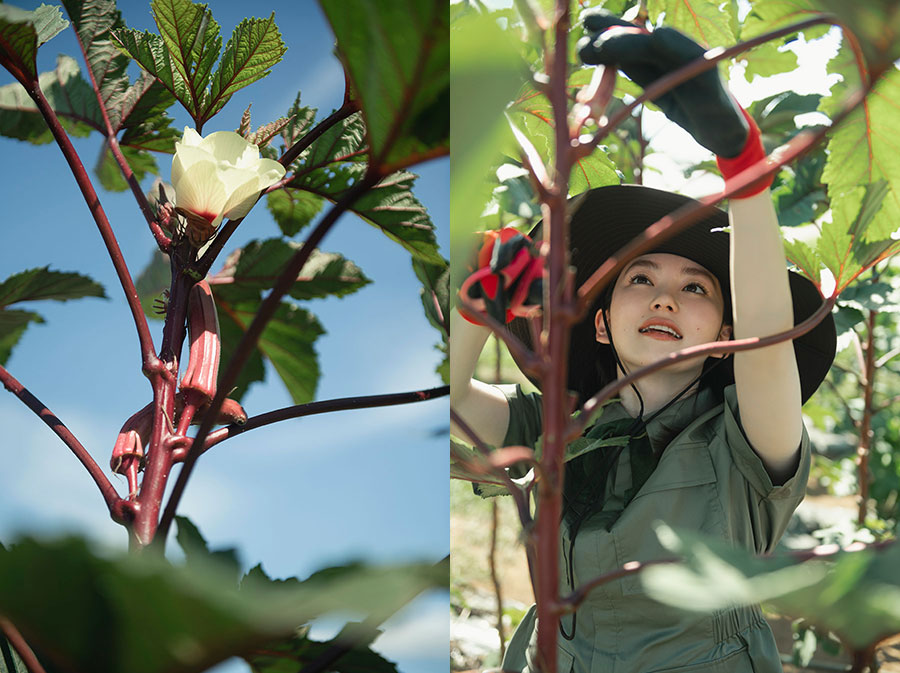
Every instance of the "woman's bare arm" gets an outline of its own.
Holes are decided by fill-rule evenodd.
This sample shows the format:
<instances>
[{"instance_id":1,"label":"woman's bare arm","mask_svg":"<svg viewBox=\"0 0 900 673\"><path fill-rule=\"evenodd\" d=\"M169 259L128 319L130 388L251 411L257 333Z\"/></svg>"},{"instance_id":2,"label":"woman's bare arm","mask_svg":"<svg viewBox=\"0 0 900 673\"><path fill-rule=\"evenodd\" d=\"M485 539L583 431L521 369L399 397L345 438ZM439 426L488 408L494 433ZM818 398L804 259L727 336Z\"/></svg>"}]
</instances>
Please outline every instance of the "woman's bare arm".
<instances>
[{"instance_id":1,"label":"woman's bare arm","mask_svg":"<svg viewBox=\"0 0 900 673\"><path fill-rule=\"evenodd\" d=\"M490 333L489 328L469 323L453 308L450 318L451 331L450 346L450 377L451 381L450 398L451 408L468 424L481 440L494 446L501 446L507 431L509 419L509 410L506 398L498 387L483 383L472 378L478 358ZM471 440L451 420L451 432L467 441Z\"/></svg>"},{"instance_id":2,"label":"woman's bare arm","mask_svg":"<svg viewBox=\"0 0 900 673\"><path fill-rule=\"evenodd\" d=\"M730 200L732 293L735 338L761 337L790 329L793 325L793 308L784 253L770 191L766 189L752 197ZM735 378L741 423L748 440L774 477L787 477L794 470L802 432L800 383L792 342L788 341L773 346L736 353L734 357Z\"/></svg>"}]
</instances>

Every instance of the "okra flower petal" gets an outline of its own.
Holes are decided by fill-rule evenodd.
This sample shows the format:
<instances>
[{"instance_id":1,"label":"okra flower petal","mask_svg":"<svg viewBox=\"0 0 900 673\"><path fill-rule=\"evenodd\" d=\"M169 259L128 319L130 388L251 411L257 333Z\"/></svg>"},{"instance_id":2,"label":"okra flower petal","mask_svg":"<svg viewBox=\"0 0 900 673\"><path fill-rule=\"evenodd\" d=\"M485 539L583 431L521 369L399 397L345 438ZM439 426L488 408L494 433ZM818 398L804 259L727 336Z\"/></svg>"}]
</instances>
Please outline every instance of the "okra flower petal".
<instances>
[{"instance_id":1,"label":"okra flower petal","mask_svg":"<svg viewBox=\"0 0 900 673\"><path fill-rule=\"evenodd\" d=\"M259 148L236 133L223 131L213 133L203 139L194 129L186 127L182 139L176 143L176 151L172 167L172 181L176 194L176 204L179 208L203 218L215 228L226 218L233 219L245 216L256 202L261 191L279 181L285 175L285 168L276 161L259 157Z\"/></svg>"}]
</instances>

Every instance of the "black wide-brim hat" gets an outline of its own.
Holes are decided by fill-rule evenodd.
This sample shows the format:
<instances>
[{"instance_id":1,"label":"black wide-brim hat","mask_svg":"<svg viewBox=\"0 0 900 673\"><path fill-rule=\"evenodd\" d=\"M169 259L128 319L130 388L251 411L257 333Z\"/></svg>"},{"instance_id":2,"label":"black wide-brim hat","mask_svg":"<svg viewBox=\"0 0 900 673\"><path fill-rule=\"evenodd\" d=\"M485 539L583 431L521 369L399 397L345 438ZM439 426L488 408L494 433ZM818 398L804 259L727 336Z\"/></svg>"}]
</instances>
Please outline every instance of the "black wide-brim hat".
<instances>
[{"instance_id":1,"label":"black wide-brim hat","mask_svg":"<svg viewBox=\"0 0 900 673\"><path fill-rule=\"evenodd\" d=\"M652 224L681 207L696 202L685 196L636 185L618 185L597 188L572 198L569 229L571 255L570 262L575 268L575 288L583 285L599 266ZM668 253L681 256L700 264L717 278L726 299L726 318L730 318L729 234L721 230L729 225L727 214L718 208L711 213L665 241L655 245L646 253ZM830 313L814 328L793 341L798 368L803 403L810 398L827 375L834 358L836 347L836 333L833 319ZM594 371L597 350L593 317L600 304L599 300L586 318L572 328L570 340L568 383L569 390L579 390L583 371ZM795 325L810 317L823 303L823 297L811 280L789 270ZM517 318L509 324L509 330L531 348L531 333L526 319ZM528 234L536 241L542 239L542 222Z\"/></svg>"}]
</instances>

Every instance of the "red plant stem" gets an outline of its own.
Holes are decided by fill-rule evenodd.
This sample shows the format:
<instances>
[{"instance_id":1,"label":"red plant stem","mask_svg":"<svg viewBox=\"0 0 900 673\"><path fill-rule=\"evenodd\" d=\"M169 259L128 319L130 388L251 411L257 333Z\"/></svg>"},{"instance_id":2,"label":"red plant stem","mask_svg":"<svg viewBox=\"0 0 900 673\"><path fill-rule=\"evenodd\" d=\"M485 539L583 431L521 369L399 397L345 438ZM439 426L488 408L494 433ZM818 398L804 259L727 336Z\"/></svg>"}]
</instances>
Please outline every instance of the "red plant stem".
<instances>
[{"instance_id":1,"label":"red plant stem","mask_svg":"<svg viewBox=\"0 0 900 673\"><path fill-rule=\"evenodd\" d=\"M865 367L863 376L864 388L864 398L863 415L861 420L859 444L857 448L857 458L859 487L857 523L860 527L864 526L867 517L869 490L869 458L872 438L873 434L871 424L873 413L873 404L874 378L876 370L875 363L875 346L874 339L875 323L878 315L877 311L873 310L868 313L867 324L867 335L865 357Z\"/></svg>"},{"instance_id":2,"label":"red plant stem","mask_svg":"<svg viewBox=\"0 0 900 673\"><path fill-rule=\"evenodd\" d=\"M316 140L334 125L350 116L359 110L358 104L346 96L341 107L319 123L311 130L284 152L282 156L278 159L279 163L287 167L306 149Z\"/></svg>"},{"instance_id":3,"label":"red plant stem","mask_svg":"<svg viewBox=\"0 0 900 673\"><path fill-rule=\"evenodd\" d=\"M32 650L16 627L6 618L0 617L0 630L14 649L30 673L47 673Z\"/></svg>"},{"instance_id":4,"label":"red plant stem","mask_svg":"<svg viewBox=\"0 0 900 673\"><path fill-rule=\"evenodd\" d=\"M646 150L648 142L643 135L643 119L646 106L642 105L638 113L635 117L637 136L637 141L639 148L639 153L636 159L636 168L639 172L636 177L636 183L643 186L644 165Z\"/></svg>"},{"instance_id":5,"label":"red plant stem","mask_svg":"<svg viewBox=\"0 0 900 673\"><path fill-rule=\"evenodd\" d=\"M542 360L527 348L523 342L514 335L502 324L486 313L480 311L463 297L457 296L458 307L468 313L475 316L486 326L491 329L496 338L504 342L519 368L528 373L541 372ZM536 339L533 343L539 343Z\"/></svg>"},{"instance_id":6,"label":"red plant stem","mask_svg":"<svg viewBox=\"0 0 900 673\"><path fill-rule=\"evenodd\" d=\"M497 561L496 554L498 539L499 515L499 507L496 498L491 501L491 527L490 546L488 556L490 575L495 594L497 604L496 613L496 620L500 649L500 660L502 661L505 655L505 630L503 616L503 601L502 588L497 571Z\"/></svg>"},{"instance_id":7,"label":"red plant stem","mask_svg":"<svg viewBox=\"0 0 900 673\"><path fill-rule=\"evenodd\" d=\"M852 664L849 673L863 673L876 670L875 663L875 653L876 645L874 643L863 648L851 650L851 656Z\"/></svg>"},{"instance_id":8,"label":"red plant stem","mask_svg":"<svg viewBox=\"0 0 900 673\"><path fill-rule=\"evenodd\" d=\"M174 460L173 447L168 440L173 436L174 401L178 369L178 356L184 343L188 296L195 280L183 272L180 260L194 253L188 242L182 242L174 251L170 259L172 277L160 356L163 366L153 380L154 398L153 402L154 414L151 436L147 448L148 458L138 500L140 506L135 520L134 531L137 543L145 547L155 538L163 497Z\"/></svg>"},{"instance_id":9,"label":"red plant stem","mask_svg":"<svg viewBox=\"0 0 900 673\"><path fill-rule=\"evenodd\" d=\"M172 241L161 228L153 213L148 200L121 149L114 131L110 128L107 138L108 146L132 192L139 207L158 246L162 252L168 253Z\"/></svg>"},{"instance_id":10,"label":"red plant stem","mask_svg":"<svg viewBox=\"0 0 900 673\"><path fill-rule=\"evenodd\" d=\"M537 638L537 668L544 673L557 673L557 643L560 609L558 593L559 581L559 555L558 551L568 407L566 384L571 307L571 274L568 263L568 233L567 206L568 180L573 160L568 125L568 99L566 94L568 37L570 22L568 0L557 0L553 25L554 36L552 50L544 53L551 88L548 93L555 123L556 151L550 193L543 204L545 245L549 249L547 285L544 300L544 330L547 337L546 348L539 351L544 363L542 383L543 453L540 463L543 478L538 480L539 515L529 539L536 561L534 572L538 627Z\"/></svg>"},{"instance_id":11,"label":"red plant stem","mask_svg":"<svg viewBox=\"0 0 900 673\"><path fill-rule=\"evenodd\" d=\"M86 469L97 485L111 513L121 500L114 487L86 449L63 423L60 419L56 416L22 384L4 368L0 365L0 379L6 389L14 394L46 424L70 449Z\"/></svg>"},{"instance_id":12,"label":"red plant stem","mask_svg":"<svg viewBox=\"0 0 900 673\"><path fill-rule=\"evenodd\" d=\"M322 219L285 268L270 292L262 302L256 315L241 339L225 372L220 377L216 394L195 436L193 446L198 448L203 446L221 409L222 403L234 385L241 370L255 348L266 325L275 313L283 296L289 291L309 257L337 220L360 196L377 182L378 176L369 172L364 178L350 188ZM188 450L185 460L159 524L156 537L159 541L160 549L164 548L166 534L174 518L178 503L201 450Z\"/></svg>"},{"instance_id":13,"label":"red plant stem","mask_svg":"<svg viewBox=\"0 0 900 673\"><path fill-rule=\"evenodd\" d=\"M105 127L105 133L110 150L118 164L124 178L129 185L139 207L161 249L165 252L162 241L167 239L156 221L148 201L127 160L122 153L116 136L118 129L113 128L90 61L87 54L86 46L82 41L78 31L74 31L76 35L76 40L80 48L88 75L93 89L96 95L98 106L102 116Z\"/></svg>"},{"instance_id":14,"label":"red plant stem","mask_svg":"<svg viewBox=\"0 0 900 673\"><path fill-rule=\"evenodd\" d=\"M253 429L289 419L337 411L398 405L425 401L449 395L449 386L442 386L433 388L399 393L341 398L319 401L283 408L248 418L245 424L239 426L233 424L210 433L203 447L203 453L221 442Z\"/></svg>"},{"instance_id":15,"label":"red plant stem","mask_svg":"<svg viewBox=\"0 0 900 673\"><path fill-rule=\"evenodd\" d=\"M28 85L26 89L42 114L72 171L78 185L95 221L121 284L137 330L142 354L142 367L145 373L151 373L159 367L159 361L155 354L152 336L124 257L89 177L77 153L54 111L44 96L38 84L35 82Z\"/></svg>"},{"instance_id":16,"label":"red plant stem","mask_svg":"<svg viewBox=\"0 0 900 673\"><path fill-rule=\"evenodd\" d=\"M573 592L567 596L562 598L560 602L567 607L567 612L572 612L579 607L593 589L618 579L640 572L649 566L679 563L681 559L671 558L640 562L635 561L626 564L621 568L601 575L581 585Z\"/></svg>"}]
</instances>

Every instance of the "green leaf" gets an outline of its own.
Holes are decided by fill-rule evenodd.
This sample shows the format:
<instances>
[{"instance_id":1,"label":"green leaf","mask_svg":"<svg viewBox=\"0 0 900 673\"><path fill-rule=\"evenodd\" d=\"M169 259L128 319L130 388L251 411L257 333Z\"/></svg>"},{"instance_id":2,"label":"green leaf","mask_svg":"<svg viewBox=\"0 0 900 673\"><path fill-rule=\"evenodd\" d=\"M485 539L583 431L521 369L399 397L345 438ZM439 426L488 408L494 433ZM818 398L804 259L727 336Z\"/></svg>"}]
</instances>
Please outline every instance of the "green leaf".
<instances>
[{"instance_id":1,"label":"green leaf","mask_svg":"<svg viewBox=\"0 0 900 673\"><path fill-rule=\"evenodd\" d=\"M248 300L259 300L261 292L270 289L294 256L304 245L277 238L260 241L253 241L230 255L226 263L225 273L231 277L230 283L215 290L231 301ZM354 292L371 282L354 263L337 254L313 250L289 292L290 296L299 300L322 298L332 295L342 297Z\"/></svg>"},{"instance_id":2,"label":"green leaf","mask_svg":"<svg viewBox=\"0 0 900 673\"><path fill-rule=\"evenodd\" d=\"M221 47L218 24L212 19L210 10L204 5L196 5L188 0L155 0L151 5L160 35L123 28L115 31L113 35L125 51L140 64L142 68L159 80L189 112L198 127L202 126L201 113L204 103L204 95L210 80L211 70Z\"/></svg>"},{"instance_id":3,"label":"green leaf","mask_svg":"<svg viewBox=\"0 0 900 673\"><path fill-rule=\"evenodd\" d=\"M436 370L445 384L449 384L449 369L448 348L449 342L450 272L449 263L445 260L440 264L432 264L423 262L414 258L412 264L417 277L422 284L420 296L425 314L429 322L440 333L442 342L437 348L446 355Z\"/></svg>"},{"instance_id":4,"label":"green leaf","mask_svg":"<svg viewBox=\"0 0 900 673\"><path fill-rule=\"evenodd\" d=\"M310 313L287 302L283 302L261 335L259 347L262 352L271 362L287 388L294 404L301 404L314 399L320 373L316 352L313 347L316 339L325 332L316 318ZM237 313L241 315L241 308L237 306Z\"/></svg>"},{"instance_id":5,"label":"green leaf","mask_svg":"<svg viewBox=\"0 0 900 673\"><path fill-rule=\"evenodd\" d=\"M840 17L842 27L854 34L862 51L869 72L877 73L886 68L891 68L893 63L900 57L900 45L896 44L896 40L884 39L884 35L896 35L900 28L900 16L897 12L895 3L891 0L870 2L858 7L852 6L840 0L818 0L824 11L831 12Z\"/></svg>"},{"instance_id":6,"label":"green leaf","mask_svg":"<svg viewBox=\"0 0 900 673\"><path fill-rule=\"evenodd\" d=\"M39 314L27 311L3 309L0 312L0 365L5 365L9 358L13 349L31 322L44 323L43 319Z\"/></svg>"},{"instance_id":7,"label":"green leaf","mask_svg":"<svg viewBox=\"0 0 900 673\"><path fill-rule=\"evenodd\" d=\"M821 100L821 96L817 94L802 95L786 91L753 103L748 110L755 119L762 133L774 135L792 134L796 132L795 116L816 111Z\"/></svg>"},{"instance_id":8,"label":"green leaf","mask_svg":"<svg viewBox=\"0 0 900 673\"><path fill-rule=\"evenodd\" d=\"M865 269L884 257L895 252L900 244L878 230L880 216L890 204L886 200L889 190L887 181L881 180L875 183L846 192L832 199L832 221L824 224L817 250L819 257L835 278L837 290L842 290Z\"/></svg>"},{"instance_id":9,"label":"green leaf","mask_svg":"<svg viewBox=\"0 0 900 673\"><path fill-rule=\"evenodd\" d=\"M529 178L527 170L520 165L511 163L507 163L500 166L497 171L497 177L500 182L500 186L496 187L493 192L494 198L502 212L510 213L513 217L535 222L540 216L540 208L536 193Z\"/></svg>"},{"instance_id":10,"label":"green leaf","mask_svg":"<svg viewBox=\"0 0 900 673\"><path fill-rule=\"evenodd\" d=\"M791 171L783 171L780 175L780 184L772 191L779 222L783 226L792 227L814 222L828 209L829 205L821 178L825 162L824 151L819 151L805 157L791 167Z\"/></svg>"},{"instance_id":11,"label":"green leaf","mask_svg":"<svg viewBox=\"0 0 900 673\"><path fill-rule=\"evenodd\" d=\"M337 39L337 49L359 99L365 121L371 164L384 174L449 150L449 122L448 107L450 94L449 61L449 9L446 3L411 0L322 0L322 6Z\"/></svg>"},{"instance_id":12,"label":"green leaf","mask_svg":"<svg viewBox=\"0 0 900 673\"><path fill-rule=\"evenodd\" d=\"M572 168L569 184L569 196L583 193L596 187L621 183L621 176L615 166L602 147L599 147L589 155L578 160Z\"/></svg>"},{"instance_id":13,"label":"green leaf","mask_svg":"<svg viewBox=\"0 0 900 673\"><path fill-rule=\"evenodd\" d=\"M9 277L0 284L0 308L18 302L50 299L62 301L90 296L95 297L106 298L103 287L88 277L74 272L51 271L48 266L20 272Z\"/></svg>"},{"instance_id":14,"label":"green leaf","mask_svg":"<svg viewBox=\"0 0 900 673\"><path fill-rule=\"evenodd\" d=\"M20 310L10 310L3 308L19 302L45 300L50 299L64 301L90 296L106 298L103 287L86 276L71 272L51 271L48 266L19 272L9 277L0 284L0 364L5 364L10 356L13 349L31 322L44 323L43 318L36 313Z\"/></svg>"},{"instance_id":15,"label":"green leaf","mask_svg":"<svg viewBox=\"0 0 900 673\"><path fill-rule=\"evenodd\" d=\"M83 541L70 538L56 541L23 540L0 556L0 608L47 661L59 669L79 673L199 673L236 654L243 654L280 638L289 638L299 625L326 614L349 611L381 618L387 606L392 612L424 589L447 585L446 571L428 564L405 564L378 568L355 565L340 572L317 574L305 581L275 584L248 578L236 589L230 569L211 563L175 567L154 555L106 556L92 552Z\"/></svg>"},{"instance_id":16,"label":"green leaf","mask_svg":"<svg viewBox=\"0 0 900 673\"><path fill-rule=\"evenodd\" d=\"M122 28L113 31L115 38L126 52L161 83L189 112L198 129L224 107L234 92L267 75L270 68L279 62L286 49L274 21L274 13L267 19L245 19L236 27L219 60L222 43L218 26L207 6L186 0L154 0L151 4L159 35ZM220 64L214 73L212 69L218 59Z\"/></svg>"},{"instance_id":17,"label":"green leaf","mask_svg":"<svg viewBox=\"0 0 900 673\"><path fill-rule=\"evenodd\" d=\"M316 661L333 647L349 647L328 670L338 673L397 673L397 666L366 646L381 632L373 629L363 630L360 624L350 623L334 638L325 642L312 641L305 633L296 635L288 640L269 644L258 653L245 658L254 673L295 673L306 665Z\"/></svg>"},{"instance_id":18,"label":"green leaf","mask_svg":"<svg viewBox=\"0 0 900 673\"><path fill-rule=\"evenodd\" d=\"M885 256L896 251L896 242L890 238L900 221L900 152L896 152L897 117L895 103L900 97L900 71L894 68L877 83L862 107L855 109L834 132L827 146L828 157L822 179L828 186L828 193L835 216L835 227L865 226L864 247L853 250L855 266L864 266L874 256ZM874 214L865 209L859 215L865 218L864 222L854 224L856 206L864 186L868 186L866 192L867 196L881 195L882 201L880 209ZM851 278L850 274L844 273L844 278ZM876 189L876 183L884 186Z\"/></svg>"},{"instance_id":19,"label":"green leaf","mask_svg":"<svg viewBox=\"0 0 900 673\"><path fill-rule=\"evenodd\" d=\"M456 278L457 261L468 258L467 245L471 234L479 227L479 218L490 198L493 187L491 176L497 164L501 163L501 153L514 143L511 130L504 116L504 109L517 94L522 76L522 65L518 52L521 43L514 29L503 31L490 15L471 12L454 21L451 32L451 58L452 82L450 107L452 128L451 149L453 178L450 185L451 247L450 257Z\"/></svg>"},{"instance_id":20,"label":"green leaf","mask_svg":"<svg viewBox=\"0 0 900 673\"><path fill-rule=\"evenodd\" d=\"M291 166L295 176L299 177L338 162L351 161L361 162L365 151L365 128L360 114L355 113L329 128L306 149ZM298 129L287 127L286 131L296 132Z\"/></svg>"},{"instance_id":21,"label":"green leaf","mask_svg":"<svg viewBox=\"0 0 900 673\"><path fill-rule=\"evenodd\" d=\"M417 277L422 284L420 293L425 314L431 325L437 329L446 341L449 328L449 313L450 307L449 296L450 292L449 277L449 263L445 260L440 264L431 264L413 258L412 265Z\"/></svg>"},{"instance_id":22,"label":"green leaf","mask_svg":"<svg viewBox=\"0 0 900 673\"><path fill-rule=\"evenodd\" d=\"M846 288L841 294L839 303L844 306L850 306L863 311L877 311L883 313L893 313L900 312L900 290L885 282L875 282L871 281L865 282L858 282Z\"/></svg>"},{"instance_id":23,"label":"green leaf","mask_svg":"<svg viewBox=\"0 0 900 673\"><path fill-rule=\"evenodd\" d=\"M202 570L210 562L219 565L223 568L231 567L236 587L241 568L236 549L231 548L215 551L210 551L207 542L195 525L186 517L176 515L177 531L176 540L185 555L185 560L188 565L197 567Z\"/></svg>"},{"instance_id":24,"label":"green leaf","mask_svg":"<svg viewBox=\"0 0 900 673\"><path fill-rule=\"evenodd\" d=\"M769 603L782 615L804 617L817 627L833 631L854 648L860 649L900 631L900 587L896 571L900 549L894 545L878 551L868 550L838 553L828 561L816 560L797 563L788 556L754 557L748 551L735 548L725 542L684 531L675 532L660 524L656 531L663 545L686 558L684 564L649 567L642 572L643 587L656 600L685 609L701 612L713 611L737 604Z\"/></svg>"},{"instance_id":25,"label":"green leaf","mask_svg":"<svg viewBox=\"0 0 900 673\"><path fill-rule=\"evenodd\" d=\"M126 71L130 59L119 51L117 47L110 41L110 29L124 27L121 17L114 0L62 0L67 12L75 27L78 39L85 51L87 63L92 73L114 129L118 128L118 108L129 83Z\"/></svg>"},{"instance_id":26,"label":"green leaf","mask_svg":"<svg viewBox=\"0 0 900 673\"><path fill-rule=\"evenodd\" d=\"M149 73L143 71L136 82L131 84L126 70L131 60L112 41L112 32L126 29L114 0L64 0L66 9L76 28L78 38L85 52L88 65L98 88L113 134L125 130L118 142L138 181L147 173L159 174L156 163L149 151L174 153L174 143L179 133L170 127L172 121L164 113L175 101L173 95ZM97 174L105 188L115 191L123 191L128 187L108 146L104 146L97 162ZM105 123L101 119L96 128L106 135ZM95 100L94 92L90 90L91 99Z\"/></svg>"},{"instance_id":27,"label":"green leaf","mask_svg":"<svg viewBox=\"0 0 900 673\"><path fill-rule=\"evenodd\" d=\"M425 208L413 195L412 188L416 175L401 170L383 179L371 189L365 192L350 206L350 210L378 228L392 240L400 244L414 256L424 261L439 264L441 260L431 221ZM305 190L336 202L351 185L362 178L367 168L361 164L345 163L333 165L299 176L290 182L289 186Z\"/></svg>"},{"instance_id":28,"label":"green leaf","mask_svg":"<svg viewBox=\"0 0 900 673\"><path fill-rule=\"evenodd\" d=\"M235 312L232 304L221 297L220 288L215 288L214 292L220 325L221 348L220 361L220 372L224 372L233 355L234 351L250 321L246 321ZM265 380L265 367L263 358L258 348L253 350L239 374L234 386L234 390L228 394L230 398L240 401L251 385L256 382Z\"/></svg>"},{"instance_id":29,"label":"green leaf","mask_svg":"<svg viewBox=\"0 0 900 673\"><path fill-rule=\"evenodd\" d=\"M822 14L821 4L816 0L793 0L789 2L757 2L752 4L750 12L741 26L740 39L743 41L813 17ZM808 41L822 36L832 27L827 21L821 24L804 30L804 35Z\"/></svg>"},{"instance_id":30,"label":"green leaf","mask_svg":"<svg viewBox=\"0 0 900 673\"><path fill-rule=\"evenodd\" d=\"M545 167L553 165L555 153L555 132L552 121L553 117L552 107L548 98L529 88L520 97L520 101L510 109L510 118L515 126L526 135L541 156ZM603 147L598 147L594 152L578 160L572 168L569 179L569 195L580 194L592 188L621 183L621 178L614 164ZM584 70L569 79L569 86L577 86L589 71Z\"/></svg>"},{"instance_id":31,"label":"green leaf","mask_svg":"<svg viewBox=\"0 0 900 673\"><path fill-rule=\"evenodd\" d=\"M239 400L251 383L264 378L264 371L260 354L269 359L284 382L295 405L311 401L314 397L320 373L314 343L324 330L312 314L288 302L282 302L262 333L256 350L239 377L233 397ZM220 290L216 295L222 341L221 363L223 367L227 367L238 342L258 311L260 300L230 303Z\"/></svg>"},{"instance_id":32,"label":"green leaf","mask_svg":"<svg viewBox=\"0 0 900 673\"><path fill-rule=\"evenodd\" d=\"M268 19L245 19L235 28L231 37L227 43L218 68L211 78L211 87L202 116L206 119L210 118L222 108L236 91L268 75L271 67L280 62L286 49L274 20L274 11Z\"/></svg>"},{"instance_id":33,"label":"green leaf","mask_svg":"<svg viewBox=\"0 0 900 673\"><path fill-rule=\"evenodd\" d=\"M28 11L6 4L0 4L0 64L19 80L32 81L36 78L36 59L37 49L68 26L68 22L63 18L58 6L42 5L33 11Z\"/></svg>"},{"instance_id":34,"label":"green leaf","mask_svg":"<svg viewBox=\"0 0 900 673\"><path fill-rule=\"evenodd\" d=\"M162 315L154 304L159 305L159 301L164 299L164 294L171 286L171 271L169 257L157 249L153 251L151 259L134 283L144 312L147 317L156 320L162 320Z\"/></svg>"},{"instance_id":35,"label":"green leaf","mask_svg":"<svg viewBox=\"0 0 900 673\"><path fill-rule=\"evenodd\" d=\"M803 240L798 238L793 240L783 239L783 244L787 260L805 276L818 286L820 285L820 277L819 272L823 265L821 259L816 251L810 244Z\"/></svg>"},{"instance_id":36,"label":"green leaf","mask_svg":"<svg viewBox=\"0 0 900 673\"><path fill-rule=\"evenodd\" d=\"M833 314L836 333L839 336L852 329L865 320L865 314L857 308L839 304Z\"/></svg>"},{"instance_id":37,"label":"green leaf","mask_svg":"<svg viewBox=\"0 0 900 673\"><path fill-rule=\"evenodd\" d=\"M752 82L757 77L767 77L796 70L798 66L797 54L789 50L779 50L779 45L775 42L768 42L760 46L745 52L738 58L746 63L745 72L745 79Z\"/></svg>"},{"instance_id":38,"label":"green leaf","mask_svg":"<svg viewBox=\"0 0 900 673\"><path fill-rule=\"evenodd\" d=\"M110 191L125 191L129 189L129 185L123 176L120 167L108 146L104 145L101 151L95 171L103 187ZM136 179L140 181L148 174L159 175L159 170L155 158L147 152L141 151L129 146L121 146L120 148Z\"/></svg>"},{"instance_id":39,"label":"green leaf","mask_svg":"<svg viewBox=\"0 0 900 673\"><path fill-rule=\"evenodd\" d=\"M297 140L310 130L315 120L316 109L300 105L300 94L298 93L291 107L285 116L289 119L288 124L279 132L283 142L283 149L286 150L292 146ZM265 147L260 149L264 152L270 152L269 158L277 159L277 155L272 147Z\"/></svg>"},{"instance_id":40,"label":"green leaf","mask_svg":"<svg viewBox=\"0 0 900 673\"><path fill-rule=\"evenodd\" d=\"M676 29L690 37L705 47L727 47L736 43L737 17L737 3L731 0L720 2L716 0L650 0L647 4L651 21L655 24L661 13L665 13L665 26Z\"/></svg>"},{"instance_id":41,"label":"green leaf","mask_svg":"<svg viewBox=\"0 0 900 673\"><path fill-rule=\"evenodd\" d=\"M287 236L294 236L310 222L321 209L323 204L323 199L306 191L289 188L285 188L267 194L267 207L283 232Z\"/></svg>"},{"instance_id":42,"label":"green leaf","mask_svg":"<svg viewBox=\"0 0 900 673\"><path fill-rule=\"evenodd\" d=\"M105 127L95 94L88 83L81 77L79 68L75 60L68 56L59 55L56 70L43 73L39 76L39 84L48 102L69 134L81 137L89 135L92 129L102 131ZM50 142L52 135L37 107L20 83L13 83L0 87L0 135L39 144Z\"/></svg>"}]
</instances>

